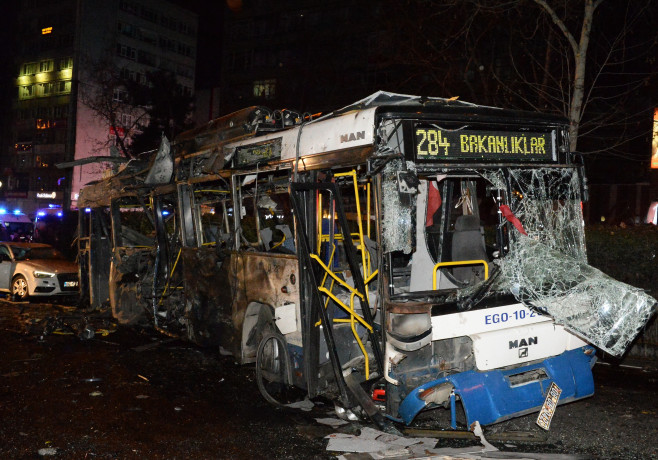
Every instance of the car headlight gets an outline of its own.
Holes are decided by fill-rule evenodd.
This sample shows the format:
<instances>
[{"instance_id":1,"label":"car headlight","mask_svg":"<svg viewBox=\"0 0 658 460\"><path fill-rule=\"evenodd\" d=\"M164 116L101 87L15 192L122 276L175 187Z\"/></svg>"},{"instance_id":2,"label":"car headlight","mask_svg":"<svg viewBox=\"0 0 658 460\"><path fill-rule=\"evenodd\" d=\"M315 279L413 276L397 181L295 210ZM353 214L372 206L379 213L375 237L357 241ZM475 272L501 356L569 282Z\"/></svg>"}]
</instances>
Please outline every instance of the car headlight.
<instances>
[{"instance_id":1,"label":"car headlight","mask_svg":"<svg viewBox=\"0 0 658 460\"><path fill-rule=\"evenodd\" d=\"M33 274L35 278L51 278L55 276L55 273L42 271L34 271Z\"/></svg>"}]
</instances>

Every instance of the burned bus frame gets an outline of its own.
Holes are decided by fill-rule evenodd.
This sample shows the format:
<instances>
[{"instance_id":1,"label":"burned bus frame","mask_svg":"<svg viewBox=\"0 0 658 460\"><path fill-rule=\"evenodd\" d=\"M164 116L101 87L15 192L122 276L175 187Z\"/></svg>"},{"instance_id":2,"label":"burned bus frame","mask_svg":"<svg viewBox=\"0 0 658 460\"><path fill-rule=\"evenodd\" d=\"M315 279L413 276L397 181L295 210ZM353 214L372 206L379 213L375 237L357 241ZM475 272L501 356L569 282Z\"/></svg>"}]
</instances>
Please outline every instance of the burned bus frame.
<instances>
[{"instance_id":1,"label":"burned bus frame","mask_svg":"<svg viewBox=\"0 0 658 460\"><path fill-rule=\"evenodd\" d=\"M464 221L476 221L479 193L493 193L496 258L504 260L516 237L514 218L514 195L507 169L568 171L564 177L576 177L576 188L558 199L579 202L584 195L584 173L569 151L566 121L554 117L482 107L454 101L379 93L319 119L289 111L273 112L261 107L252 107L221 118L176 138L172 156L128 165L116 176L83 189L78 205L91 210L81 214L79 246L82 292L93 309L109 304L115 317L128 324L150 319L161 332L219 348L242 363L255 362L258 387L269 402L282 402L276 392L291 386L302 388L310 398L322 394L334 398L339 406L384 423L383 413L409 424L420 410L443 406L451 407L451 426L456 427L455 406L460 399L468 422L491 423L538 409L550 382L562 383L566 402L592 395L593 348L544 316L492 287L501 270L488 279L489 255L453 260L447 241L455 238L450 208L463 207ZM472 345L486 335L505 345L549 324L560 333L520 339L524 342L551 341L555 344L534 357L529 350L482 367L477 361L488 362ZM435 215L440 224L433 251L426 249L424 215L440 193L455 200L438 205ZM515 326L492 324L490 317L513 314L527 316ZM128 213L140 210L147 231L126 227ZM454 338L441 323L454 325L456 320L474 325ZM483 171L499 171L503 178L497 186L482 180ZM174 164L170 175L154 175L159 161ZM576 226L575 247L585 246ZM500 401L522 395L513 405ZM479 222L469 233L482 235ZM496 379L497 384L484 385L484 377ZM572 218L583 220L578 207ZM483 387L469 394L468 385ZM456 274L466 267L466 279ZM385 405L384 413L372 402Z\"/></svg>"}]
</instances>

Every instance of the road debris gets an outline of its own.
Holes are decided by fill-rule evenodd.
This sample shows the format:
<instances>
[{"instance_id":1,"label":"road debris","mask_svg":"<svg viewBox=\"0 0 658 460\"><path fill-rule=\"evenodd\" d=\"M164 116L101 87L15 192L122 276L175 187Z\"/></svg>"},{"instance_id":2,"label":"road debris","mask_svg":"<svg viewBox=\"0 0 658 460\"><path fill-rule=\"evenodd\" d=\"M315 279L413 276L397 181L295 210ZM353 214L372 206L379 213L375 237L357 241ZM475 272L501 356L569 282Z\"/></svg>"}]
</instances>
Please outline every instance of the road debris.
<instances>
[{"instance_id":1,"label":"road debris","mask_svg":"<svg viewBox=\"0 0 658 460\"><path fill-rule=\"evenodd\" d=\"M38 454L41 456L52 456L57 455L57 448L53 448L49 447L50 448L42 448L38 450Z\"/></svg>"},{"instance_id":2,"label":"road debris","mask_svg":"<svg viewBox=\"0 0 658 460\"><path fill-rule=\"evenodd\" d=\"M503 431L505 432L491 433L487 434L487 439L494 442L504 442L543 443L547 441L549 435L545 432L529 431ZM454 430L438 430L419 428L407 428L402 431L406 436L417 437L428 437L440 439L453 439L478 440L474 433L470 431Z\"/></svg>"},{"instance_id":3,"label":"road debris","mask_svg":"<svg viewBox=\"0 0 658 460\"><path fill-rule=\"evenodd\" d=\"M344 420L333 418L317 418L315 419L318 423L334 427L336 427L348 424L350 422L348 422Z\"/></svg>"},{"instance_id":4,"label":"road debris","mask_svg":"<svg viewBox=\"0 0 658 460\"><path fill-rule=\"evenodd\" d=\"M291 403L285 405L285 407L297 409L301 409L303 411L311 411L315 405L314 403L307 398L302 401L299 401Z\"/></svg>"},{"instance_id":5,"label":"road debris","mask_svg":"<svg viewBox=\"0 0 658 460\"><path fill-rule=\"evenodd\" d=\"M333 433L325 438L329 440L326 450L334 452L347 452L337 457L340 460L393 459L397 460L428 459L455 460L514 459L537 460L575 460L585 458L577 455L518 452L504 452L499 450L485 438L479 422L473 422L471 432L460 432L459 438L466 438L465 433L469 433L471 438L478 441L481 445L457 448L448 448L436 447L437 440L430 437L423 438L399 436L386 433L367 427L361 429L359 436L343 433ZM517 448L512 445L505 445L510 448Z\"/></svg>"}]
</instances>

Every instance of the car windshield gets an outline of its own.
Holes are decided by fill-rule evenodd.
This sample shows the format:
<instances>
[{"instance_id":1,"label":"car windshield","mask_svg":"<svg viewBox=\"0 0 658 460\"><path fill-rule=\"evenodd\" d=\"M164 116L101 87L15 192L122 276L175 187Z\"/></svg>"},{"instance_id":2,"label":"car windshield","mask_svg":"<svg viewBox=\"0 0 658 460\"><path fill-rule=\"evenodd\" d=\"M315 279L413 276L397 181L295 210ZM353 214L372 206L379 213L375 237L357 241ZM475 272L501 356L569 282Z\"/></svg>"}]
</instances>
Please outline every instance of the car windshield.
<instances>
[{"instance_id":1,"label":"car windshield","mask_svg":"<svg viewBox=\"0 0 658 460\"><path fill-rule=\"evenodd\" d=\"M32 259L34 260L38 259L43 260L63 260L64 256L57 250L51 247L35 247L31 248L27 247L12 246L11 248L16 260L28 260Z\"/></svg>"}]
</instances>

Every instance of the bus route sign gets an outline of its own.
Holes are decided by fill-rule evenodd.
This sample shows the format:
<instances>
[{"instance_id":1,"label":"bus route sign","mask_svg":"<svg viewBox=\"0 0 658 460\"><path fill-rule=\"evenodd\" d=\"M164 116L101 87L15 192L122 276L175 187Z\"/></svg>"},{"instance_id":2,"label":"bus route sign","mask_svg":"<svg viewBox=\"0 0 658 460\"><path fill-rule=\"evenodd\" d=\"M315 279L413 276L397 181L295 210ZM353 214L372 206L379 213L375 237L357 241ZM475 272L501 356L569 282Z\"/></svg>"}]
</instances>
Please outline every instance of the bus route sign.
<instances>
[{"instance_id":1,"label":"bus route sign","mask_svg":"<svg viewBox=\"0 0 658 460\"><path fill-rule=\"evenodd\" d=\"M245 145L237 147L235 157L235 166L239 168L258 164L264 162L280 158L281 156L281 152L282 138L277 138L258 143Z\"/></svg>"},{"instance_id":2,"label":"bus route sign","mask_svg":"<svg viewBox=\"0 0 658 460\"><path fill-rule=\"evenodd\" d=\"M420 162L461 160L500 161L512 160L537 161L550 162L555 160L554 141L552 132L513 132L469 130L446 130L430 125L423 124L414 126L414 139L415 159Z\"/></svg>"}]
</instances>

